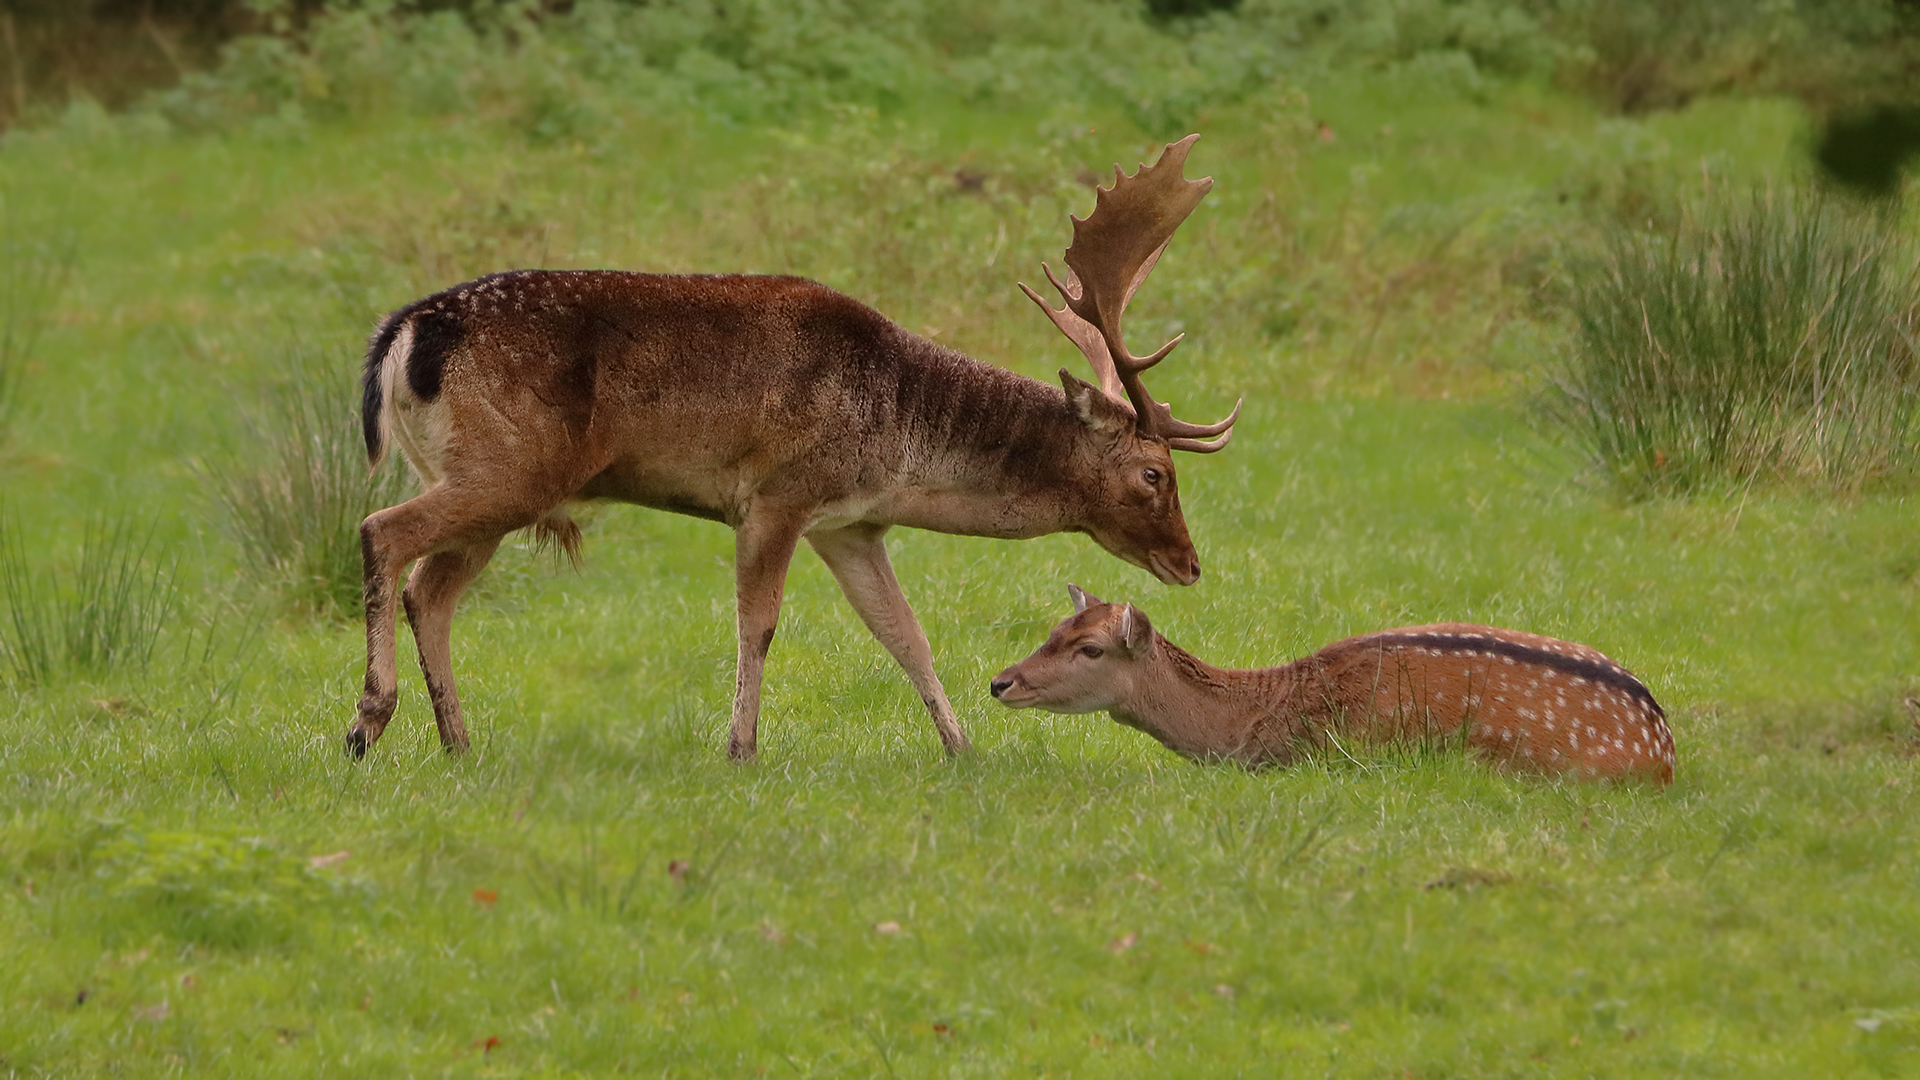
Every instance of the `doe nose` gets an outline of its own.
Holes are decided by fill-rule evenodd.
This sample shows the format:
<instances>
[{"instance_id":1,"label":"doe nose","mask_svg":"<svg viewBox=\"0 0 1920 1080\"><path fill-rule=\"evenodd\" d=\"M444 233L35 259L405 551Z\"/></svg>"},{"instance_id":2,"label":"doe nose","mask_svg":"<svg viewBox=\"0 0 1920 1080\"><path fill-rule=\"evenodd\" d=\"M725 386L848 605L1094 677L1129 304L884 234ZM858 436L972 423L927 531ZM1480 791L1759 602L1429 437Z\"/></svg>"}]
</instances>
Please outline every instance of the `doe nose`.
<instances>
[{"instance_id":1,"label":"doe nose","mask_svg":"<svg viewBox=\"0 0 1920 1080\"><path fill-rule=\"evenodd\" d=\"M1012 684L1012 679L995 679L990 682L989 690L991 694L995 699L999 699L1003 694Z\"/></svg>"}]
</instances>

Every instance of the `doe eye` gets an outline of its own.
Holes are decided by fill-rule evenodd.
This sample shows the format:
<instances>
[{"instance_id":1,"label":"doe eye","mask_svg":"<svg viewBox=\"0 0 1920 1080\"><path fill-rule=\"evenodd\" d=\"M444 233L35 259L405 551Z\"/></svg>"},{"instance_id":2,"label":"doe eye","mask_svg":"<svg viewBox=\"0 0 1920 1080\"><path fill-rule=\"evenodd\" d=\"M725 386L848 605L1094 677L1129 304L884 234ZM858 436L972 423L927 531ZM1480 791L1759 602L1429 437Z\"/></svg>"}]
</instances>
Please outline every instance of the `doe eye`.
<instances>
[{"instance_id":1,"label":"doe eye","mask_svg":"<svg viewBox=\"0 0 1920 1080\"><path fill-rule=\"evenodd\" d=\"M1098 659L1103 655L1104 649L1098 645L1090 644L1081 646L1078 650L1079 654L1090 659Z\"/></svg>"},{"instance_id":2,"label":"doe eye","mask_svg":"<svg viewBox=\"0 0 1920 1080\"><path fill-rule=\"evenodd\" d=\"M1143 477L1149 485L1157 485L1161 478L1161 474L1158 469L1148 468L1143 471Z\"/></svg>"}]
</instances>

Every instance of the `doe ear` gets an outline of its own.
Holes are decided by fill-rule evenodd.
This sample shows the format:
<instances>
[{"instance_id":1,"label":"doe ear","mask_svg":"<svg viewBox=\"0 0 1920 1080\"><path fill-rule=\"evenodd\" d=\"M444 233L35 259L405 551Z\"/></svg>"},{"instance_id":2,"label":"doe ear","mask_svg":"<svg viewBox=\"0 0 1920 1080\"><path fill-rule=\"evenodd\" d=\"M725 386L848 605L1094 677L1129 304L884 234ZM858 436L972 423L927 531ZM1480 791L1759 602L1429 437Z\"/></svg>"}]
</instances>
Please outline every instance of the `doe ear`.
<instances>
[{"instance_id":1,"label":"doe ear","mask_svg":"<svg viewBox=\"0 0 1920 1080\"><path fill-rule=\"evenodd\" d=\"M1090 431L1110 446L1136 427L1136 418L1130 407L1116 401L1094 385L1078 378L1065 368L1058 372L1069 403L1078 418Z\"/></svg>"},{"instance_id":2,"label":"doe ear","mask_svg":"<svg viewBox=\"0 0 1920 1080\"><path fill-rule=\"evenodd\" d=\"M1093 606L1104 605L1104 601L1098 597L1086 592L1076 585L1070 583L1068 587L1070 597L1075 615L1081 614Z\"/></svg>"},{"instance_id":3,"label":"doe ear","mask_svg":"<svg viewBox=\"0 0 1920 1080\"><path fill-rule=\"evenodd\" d=\"M1145 614L1131 604L1126 604L1123 609L1116 639L1130 656L1137 657L1146 653L1152 642L1153 630Z\"/></svg>"}]
</instances>

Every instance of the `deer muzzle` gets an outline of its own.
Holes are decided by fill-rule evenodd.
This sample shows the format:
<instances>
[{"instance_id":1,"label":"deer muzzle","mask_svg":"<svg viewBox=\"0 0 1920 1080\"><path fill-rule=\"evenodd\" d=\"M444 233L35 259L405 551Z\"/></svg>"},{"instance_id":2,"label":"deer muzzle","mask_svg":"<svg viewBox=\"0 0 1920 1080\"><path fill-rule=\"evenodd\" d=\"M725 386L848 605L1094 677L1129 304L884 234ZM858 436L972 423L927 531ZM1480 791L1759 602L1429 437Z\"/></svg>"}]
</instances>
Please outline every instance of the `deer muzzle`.
<instances>
[{"instance_id":1,"label":"deer muzzle","mask_svg":"<svg viewBox=\"0 0 1920 1080\"><path fill-rule=\"evenodd\" d=\"M989 692L995 699L1012 708L1024 708L1032 704L1035 696L1032 689L1020 678L1017 664L996 675L989 683Z\"/></svg>"},{"instance_id":2,"label":"deer muzzle","mask_svg":"<svg viewBox=\"0 0 1920 1080\"><path fill-rule=\"evenodd\" d=\"M1161 582L1172 585L1190 586L1197 582L1201 575L1199 560L1192 547L1176 553L1154 552L1149 556L1147 568Z\"/></svg>"}]
</instances>

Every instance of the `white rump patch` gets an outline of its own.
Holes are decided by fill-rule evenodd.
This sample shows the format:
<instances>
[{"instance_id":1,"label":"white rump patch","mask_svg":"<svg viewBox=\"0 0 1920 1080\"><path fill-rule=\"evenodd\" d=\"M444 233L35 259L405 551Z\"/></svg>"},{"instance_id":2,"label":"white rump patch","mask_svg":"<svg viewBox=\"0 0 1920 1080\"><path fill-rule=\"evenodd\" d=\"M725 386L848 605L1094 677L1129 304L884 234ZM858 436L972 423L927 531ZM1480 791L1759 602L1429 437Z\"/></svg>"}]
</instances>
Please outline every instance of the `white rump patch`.
<instances>
[{"instance_id":1,"label":"white rump patch","mask_svg":"<svg viewBox=\"0 0 1920 1080\"><path fill-rule=\"evenodd\" d=\"M448 431L445 388L435 402L423 402L413 394L405 375L414 339L413 327L410 319L400 330L383 361L381 372L382 394L381 425L391 442L398 445L402 453L419 478L423 489L437 483L443 475Z\"/></svg>"}]
</instances>

